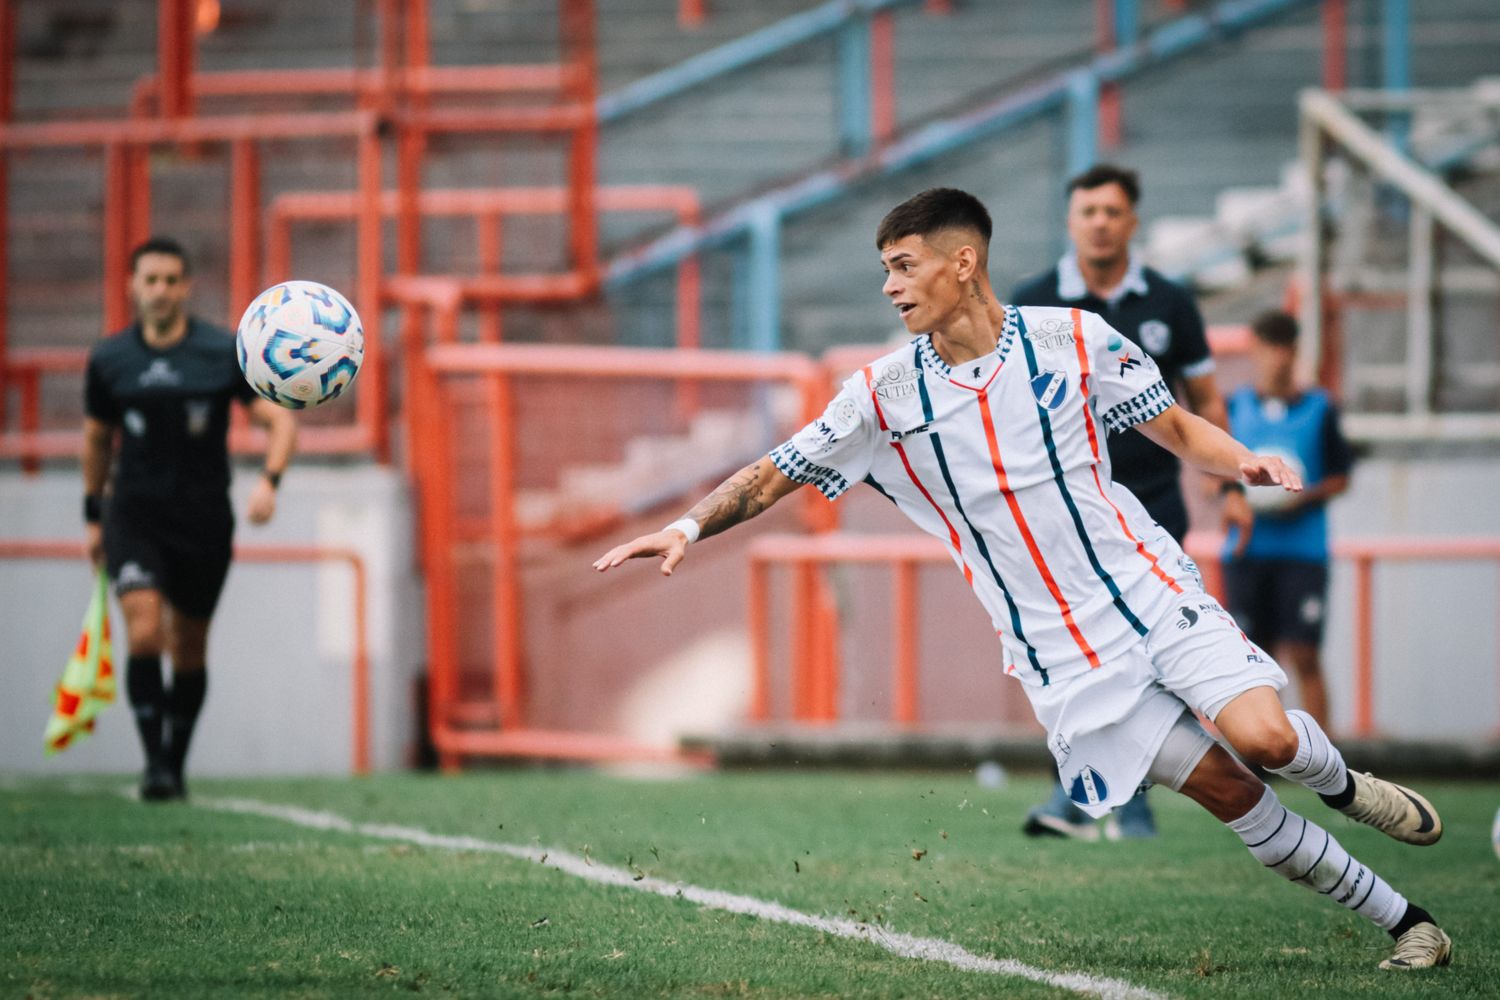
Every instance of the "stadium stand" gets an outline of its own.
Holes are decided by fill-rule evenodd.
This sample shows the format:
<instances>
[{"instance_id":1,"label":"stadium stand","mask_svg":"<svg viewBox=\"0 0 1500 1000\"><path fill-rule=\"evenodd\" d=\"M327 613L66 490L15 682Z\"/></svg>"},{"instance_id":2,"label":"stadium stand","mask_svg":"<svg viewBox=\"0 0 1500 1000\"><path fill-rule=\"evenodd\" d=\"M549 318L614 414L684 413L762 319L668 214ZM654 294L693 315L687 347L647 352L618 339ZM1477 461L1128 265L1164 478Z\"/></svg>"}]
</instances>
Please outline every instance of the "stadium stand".
<instances>
[{"instance_id":1,"label":"stadium stand","mask_svg":"<svg viewBox=\"0 0 1500 1000\"><path fill-rule=\"evenodd\" d=\"M341 69L368 73L369 88L222 94L200 85L190 122L251 114L371 113L343 137L257 139L255 152L200 138L152 145L145 185L110 187L105 142L61 152L6 148L5 488L24 498L35 453L55 456L39 479L66 479L80 391L75 360L118 308L104 244L110 207L136 205L133 227L168 224L199 256L199 309L232 321L249 287L297 275L356 290L391 363L388 386L372 373L359 383L359 404L312 415L310 443L329 457L317 489L336 498L346 461L368 478L393 460L391 535L408 522L427 610L391 616L374 653L386 764L401 758L415 720L405 692L415 671L433 677L426 720L448 764L470 753L594 757L660 751L681 728L714 729L750 713L747 548L768 533L829 529L837 519L812 501L697 555L694 571L723 583L665 597L647 578L606 588L579 574L588 545L663 517L798 425L844 362L893 333L869 244L875 222L891 202L932 183L969 187L989 202L1001 231L991 266L1001 285L1041 268L1063 248L1057 208L1077 129L1061 103L908 170L842 182L872 162L857 145L952 129L1000 99L1021 101L1048 81L1109 66L1094 4L877 3L879 21L806 0L716 5L693 27L670 0L295 4L281 0L224 0L194 46L198 74ZM1297 177L1298 92L1327 79L1327 3L1138 3L1140 37L1172 51L1120 84L1120 142L1102 151L1150 177L1143 208L1152 259L1222 294L1204 304L1211 319L1233 323L1282 296L1309 195ZM16 126L157 117L171 82L158 79L158 12L180 0L12 4ZM767 717L884 725L889 719L891 638L882 628L887 584L849 569L790 569L769 608ZM1493 99L1480 83L1500 36L1487 0L1434 0L1411 11L1408 83L1419 88L1470 88L1470 111L1419 110L1409 133L1420 157L1494 218ZM989 666L990 632L977 612L922 637L920 687L904 725L1030 728L1026 704ZM1406 314L1371 294L1344 302L1341 329L1372 331L1343 375L1352 403L1376 413L1406 410ZM1498 379L1460 383L1451 362L1496 369L1493 268L1444 311L1434 406L1495 410ZM826 203L773 221L770 264L742 239L719 242L663 270L631 269L637 254L697 237L702 220L753 218L783 190L827 175L839 182ZM586 79L517 91L382 88L381 67L561 66L573 58ZM1336 4L1347 12L1345 84L1361 88L1385 83L1378 4ZM569 107L590 104L557 135L463 127L413 138L424 114L492 122L519 107ZM896 100L881 108L879 80L870 79L872 137L849 125L849 76L886 66ZM640 693L654 672L695 693L676 729ZM962 582L937 567L905 582L929 609L960 604ZM848 531L886 531L889 513L859 498L837 520ZM672 378L638 348L704 348ZM1375 533L1405 530L1410 523L1378 504L1350 521ZM1377 259L1407 245L1398 206L1370 246ZM254 170L257 191L227 234L236 172ZM387 608L412 595L415 584L386 554L386 598ZM750 378L715 349L772 348ZM1468 488L1488 480L1460 459L1443 474ZM31 420L52 438L39 453L15 436ZM1386 485L1406 474L1399 456L1377 474ZM1227 8L1262 10L1252 22L1225 21ZM873 37L892 57L861 64ZM384 196L370 179L376 141ZM596 7L584 28L567 15Z\"/></svg>"}]
</instances>

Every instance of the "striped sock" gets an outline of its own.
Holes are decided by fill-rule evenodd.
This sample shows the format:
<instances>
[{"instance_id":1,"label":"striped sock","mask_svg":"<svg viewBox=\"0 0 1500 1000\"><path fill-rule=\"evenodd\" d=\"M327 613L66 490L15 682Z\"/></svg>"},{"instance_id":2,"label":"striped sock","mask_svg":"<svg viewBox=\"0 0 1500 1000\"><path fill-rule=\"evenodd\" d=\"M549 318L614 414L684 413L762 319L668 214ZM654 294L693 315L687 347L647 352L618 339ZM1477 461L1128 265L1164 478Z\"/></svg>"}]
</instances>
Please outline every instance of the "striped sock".
<instances>
[{"instance_id":1,"label":"striped sock","mask_svg":"<svg viewBox=\"0 0 1500 1000\"><path fill-rule=\"evenodd\" d=\"M1325 796L1338 796L1347 791L1352 793L1351 780L1342 757L1314 718L1306 712L1294 709L1286 712L1289 723L1298 736L1298 746L1292 761L1283 767L1269 770Z\"/></svg>"},{"instance_id":2,"label":"striped sock","mask_svg":"<svg viewBox=\"0 0 1500 1000\"><path fill-rule=\"evenodd\" d=\"M1374 872L1348 854L1330 834L1314 823L1286 809L1268 786L1259 803L1244 816L1227 824L1244 842L1254 857L1292 882L1305 885L1364 917L1388 932L1395 927L1407 911L1407 901Z\"/></svg>"}]
</instances>

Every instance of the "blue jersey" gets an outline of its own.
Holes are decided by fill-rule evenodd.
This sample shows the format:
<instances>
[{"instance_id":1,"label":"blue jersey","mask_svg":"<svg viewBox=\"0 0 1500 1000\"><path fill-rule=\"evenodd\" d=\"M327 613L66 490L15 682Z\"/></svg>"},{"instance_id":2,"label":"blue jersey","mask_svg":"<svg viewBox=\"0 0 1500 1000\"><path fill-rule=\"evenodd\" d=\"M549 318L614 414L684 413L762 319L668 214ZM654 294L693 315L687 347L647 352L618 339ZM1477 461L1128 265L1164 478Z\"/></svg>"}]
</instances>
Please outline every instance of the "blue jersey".
<instances>
[{"instance_id":1,"label":"blue jersey","mask_svg":"<svg viewBox=\"0 0 1500 1000\"><path fill-rule=\"evenodd\" d=\"M1333 476L1347 475L1352 465L1352 452L1339 427L1337 409L1323 389L1306 390L1291 400L1260 397L1251 386L1243 386L1230 395L1227 401L1231 433L1254 452L1279 456L1300 473L1307 488ZM1251 488L1251 503L1257 514L1244 558L1287 559L1326 563L1328 557L1326 505L1317 504L1288 515L1277 514L1274 505L1279 499L1291 497L1278 487ZM1224 552L1225 560L1231 559L1238 533L1231 529ZM1256 501L1261 495L1269 498L1266 507Z\"/></svg>"}]
</instances>

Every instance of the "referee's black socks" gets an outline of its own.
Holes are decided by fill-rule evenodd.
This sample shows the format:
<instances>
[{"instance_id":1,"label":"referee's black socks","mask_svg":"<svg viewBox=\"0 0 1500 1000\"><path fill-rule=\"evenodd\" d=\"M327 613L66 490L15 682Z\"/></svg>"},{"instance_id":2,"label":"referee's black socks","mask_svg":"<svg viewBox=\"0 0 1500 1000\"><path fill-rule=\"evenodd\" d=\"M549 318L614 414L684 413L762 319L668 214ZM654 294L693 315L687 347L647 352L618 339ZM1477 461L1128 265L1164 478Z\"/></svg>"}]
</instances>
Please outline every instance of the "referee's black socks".
<instances>
[{"instance_id":1,"label":"referee's black socks","mask_svg":"<svg viewBox=\"0 0 1500 1000\"><path fill-rule=\"evenodd\" d=\"M174 671L172 686L167 697L167 715L170 731L167 743L167 762L176 776L180 779L194 727L206 695L206 668L190 671Z\"/></svg>"},{"instance_id":2,"label":"referee's black socks","mask_svg":"<svg viewBox=\"0 0 1500 1000\"><path fill-rule=\"evenodd\" d=\"M127 692L149 766L163 759L163 720L165 696L160 655L130 655L127 661L126 676Z\"/></svg>"}]
</instances>

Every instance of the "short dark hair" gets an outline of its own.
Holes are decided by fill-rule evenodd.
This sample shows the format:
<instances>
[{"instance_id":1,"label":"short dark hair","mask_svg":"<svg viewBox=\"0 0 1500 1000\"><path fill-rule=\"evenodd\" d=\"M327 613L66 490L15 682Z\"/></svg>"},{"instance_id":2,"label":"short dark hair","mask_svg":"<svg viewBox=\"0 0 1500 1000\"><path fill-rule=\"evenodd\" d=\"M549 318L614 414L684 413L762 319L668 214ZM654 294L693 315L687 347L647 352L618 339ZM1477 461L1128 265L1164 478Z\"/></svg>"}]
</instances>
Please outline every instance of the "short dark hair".
<instances>
[{"instance_id":1,"label":"short dark hair","mask_svg":"<svg viewBox=\"0 0 1500 1000\"><path fill-rule=\"evenodd\" d=\"M876 246L879 250L908 236L916 235L925 237L947 230L969 230L979 233L984 244L979 250L986 251L992 232L991 217L983 204L972 194L954 188L931 188L911 197L888 212L877 229Z\"/></svg>"},{"instance_id":2,"label":"short dark hair","mask_svg":"<svg viewBox=\"0 0 1500 1000\"><path fill-rule=\"evenodd\" d=\"M1298 322L1289 313L1279 310L1269 310L1258 315L1251 324L1252 334L1261 342L1277 346L1291 346L1296 343L1299 332Z\"/></svg>"},{"instance_id":3,"label":"short dark hair","mask_svg":"<svg viewBox=\"0 0 1500 1000\"><path fill-rule=\"evenodd\" d=\"M163 254L177 257L182 262L182 269L185 276L191 273L191 263L186 251L178 241L169 237L161 236L151 236L132 250L130 258L130 273L134 274L139 261L144 256L150 254Z\"/></svg>"},{"instance_id":4,"label":"short dark hair","mask_svg":"<svg viewBox=\"0 0 1500 1000\"><path fill-rule=\"evenodd\" d=\"M1110 163L1100 163L1075 176L1068 181L1066 192L1069 196L1076 190L1093 190L1109 184L1117 184L1123 189L1132 207L1138 203L1140 196L1140 184L1137 172Z\"/></svg>"}]
</instances>

